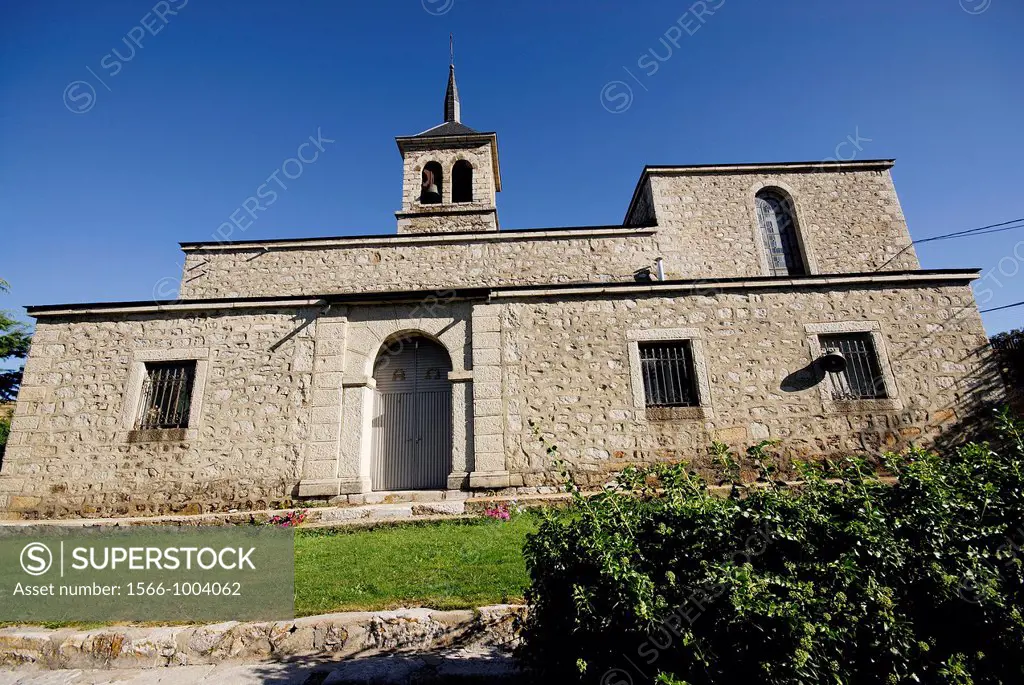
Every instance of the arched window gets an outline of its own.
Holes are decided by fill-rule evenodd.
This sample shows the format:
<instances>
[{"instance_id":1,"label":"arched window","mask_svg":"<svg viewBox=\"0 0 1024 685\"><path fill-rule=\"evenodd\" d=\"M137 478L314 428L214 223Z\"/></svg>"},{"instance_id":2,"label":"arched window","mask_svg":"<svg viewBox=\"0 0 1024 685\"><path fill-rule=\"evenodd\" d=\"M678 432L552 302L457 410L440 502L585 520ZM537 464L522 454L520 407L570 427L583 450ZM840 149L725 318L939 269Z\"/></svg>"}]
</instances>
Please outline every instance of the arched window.
<instances>
[{"instance_id":1,"label":"arched window","mask_svg":"<svg viewBox=\"0 0 1024 685\"><path fill-rule=\"evenodd\" d=\"M452 172L452 201L455 203L465 203L473 201L473 168L470 162L464 160L460 160L455 163Z\"/></svg>"},{"instance_id":2,"label":"arched window","mask_svg":"<svg viewBox=\"0 0 1024 685\"><path fill-rule=\"evenodd\" d=\"M427 163L424 167L421 178L421 189L420 202L423 204L438 204L442 202L443 184L443 171L440 164L432 161Z\"/></svg>"},{"instance_id":3,"label":"arched window","mask_svg":"<svg viewBox=\"0 0 1024 685\"><path fill-rule=\"evenodd\" d=\"M806 270L801 254L791 200L779 192L771 190L762 190L755 198L757 220L765 250L770 276L805 275Z\"/></svg>"}]
</instances>

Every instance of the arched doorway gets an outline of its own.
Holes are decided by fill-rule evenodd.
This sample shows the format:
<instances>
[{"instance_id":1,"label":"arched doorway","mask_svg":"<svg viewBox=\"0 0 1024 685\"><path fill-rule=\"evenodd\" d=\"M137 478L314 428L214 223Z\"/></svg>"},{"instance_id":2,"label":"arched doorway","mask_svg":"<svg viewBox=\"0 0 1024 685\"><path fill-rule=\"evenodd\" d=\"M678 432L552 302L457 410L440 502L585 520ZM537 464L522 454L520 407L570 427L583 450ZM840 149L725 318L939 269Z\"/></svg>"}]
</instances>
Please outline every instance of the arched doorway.
<instances>
[{"instance_id":1,"label":"arched doorway","mask_svg":"<svg viewBox=\"0 0 1024 685\"><path fill-rule=\"evenodd\" d=\"M374 363L375 395L374 400L371 468L372 490L379 491L446 488L451 466L452 445L451 384L447 377L453 365L447 350L437 342L420 335L406 335L391 340L382 347Z\"/></svg>"}]
</instances>

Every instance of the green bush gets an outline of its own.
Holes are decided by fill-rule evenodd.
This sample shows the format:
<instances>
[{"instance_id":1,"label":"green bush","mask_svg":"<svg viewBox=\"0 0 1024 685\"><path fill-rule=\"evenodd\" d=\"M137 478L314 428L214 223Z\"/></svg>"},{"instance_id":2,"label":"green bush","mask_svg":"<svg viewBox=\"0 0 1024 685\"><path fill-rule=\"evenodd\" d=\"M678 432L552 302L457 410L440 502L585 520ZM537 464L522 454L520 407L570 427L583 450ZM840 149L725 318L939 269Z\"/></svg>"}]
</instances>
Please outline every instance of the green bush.
<instances>
[{"instance_id":1,"label":"green bush","mask_svg":"<svg viewBox=\"0 0 1024 685\"><path fill-rule=\"evenodd\" d=\"M773 482L765 470L758 486L734 487L730 496L718 496L681 465L624 471L617 490L586 498L570 485L575 497L570 513L547 518L526 545L531 611L524 628L523 659L546 682L711 684L716 683L1024 683L1024 620L1022 616L1024 521L1024 425L1002 414L1005 448L975 443L944 457L920 451L886 457L883 464L899 481L882 481L859 460L801 468L806 483L797 489ZM717 456L727 462L735 459L718 446ZM765 444L751 448L756 463Z\"/></svg>"}]
</instances>

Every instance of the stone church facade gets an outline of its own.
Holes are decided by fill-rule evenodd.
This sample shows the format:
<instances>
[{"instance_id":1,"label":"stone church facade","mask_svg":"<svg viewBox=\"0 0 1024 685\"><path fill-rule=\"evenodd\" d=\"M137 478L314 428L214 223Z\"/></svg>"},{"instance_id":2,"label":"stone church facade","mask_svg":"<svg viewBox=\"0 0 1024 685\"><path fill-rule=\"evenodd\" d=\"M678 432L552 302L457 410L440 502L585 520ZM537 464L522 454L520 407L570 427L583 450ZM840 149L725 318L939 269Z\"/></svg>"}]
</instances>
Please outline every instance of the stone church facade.
<instances>
[{"instance_id":1,"label":"stone church facade","mask_svg":"<svg viewBox=\"0 0 1024 685\"><path fill-rule=\"evenodd\" d=\"M549 443L583 483L596 488L628 464L687 459L706 471L707 446L715 439L740 449L764 439L779 439L787 454L803 458L884 450L929 443L990 399L984 383L986 336L969 286L977 270L923 270L918 263L890 174L893 161L645 167L620 225L499 231L495 196L501 189L497 136L464 126L452 68L443 125L397 140L405 171L397 234L182 244L185 262L177 301L31 306L37 324L0 477L0 510L6 517L100 516L260 508L297 500L364 501L369 493L419 489L514 493L545 492L559 483Z\"/></svg>"}]
</instances>

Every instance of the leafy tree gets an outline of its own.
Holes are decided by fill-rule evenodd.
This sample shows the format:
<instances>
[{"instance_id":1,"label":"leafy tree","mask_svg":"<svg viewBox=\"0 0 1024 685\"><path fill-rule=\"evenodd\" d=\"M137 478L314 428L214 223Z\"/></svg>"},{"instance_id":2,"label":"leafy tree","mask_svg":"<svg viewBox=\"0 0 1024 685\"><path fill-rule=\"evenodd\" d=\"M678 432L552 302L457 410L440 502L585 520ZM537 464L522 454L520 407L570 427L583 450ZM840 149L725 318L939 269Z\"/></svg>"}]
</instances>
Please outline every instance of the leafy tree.
<instances>
[{"instance_id":1,"label":"leafy tree","mask_svg":"<svg viewBox=\"0 0 1024 685\"><path fill-rule=\"evenodd\" d=\"M10 317L9 312L0 311L0 362L9 359L24 359L28 353L30 341L30 335L25 325ZM16 397L23 373L23 366L19 369L0 371L0 401L13 401ZM9 286L6 281L0 278L0 293L9 291Z\"/></svg>"},{"instance_id":2,"label":"leafy tree","mask_svg":"<svg viewBox=\"0 0 1024 685\"><path fill-rule=\"evenodd\" d=\"M24 359L28 353L30 341L30 335L25 325L10 317L8 312L0 311L0 362L9 359ZM23 367L11 370L0 370L0 402L13 401L16 397L23 373ZM9 418L0 417L0 461L2 458L10 427ZM7 292L10 288L6 281L0 278L0 292Z\"/></svg>"},{"instance_id":3,"label":"leafy tree","mask_svg":"<svg viewBox=\"0 0 1024 685\"><path fill-rule=\"evenodd\" d=\"M1011 346L1018 347L1024 345L1024 329L1015 329L998 333L991 337L991 341L994 346L1001 347Z\"/></svg>"},{"instance_id":4,"label":"leafy tree","mask_svg":"<svg viewBox=\"0 0 1024 685\"><path fill-rule=\"evenodd\" d=\"M993 336L990 341L995 354L1002 377L1006 384L1011 404L1020 413L1024 414L1024 329L1017 329L999 333Z\"/></svg>"}]
</instances>

